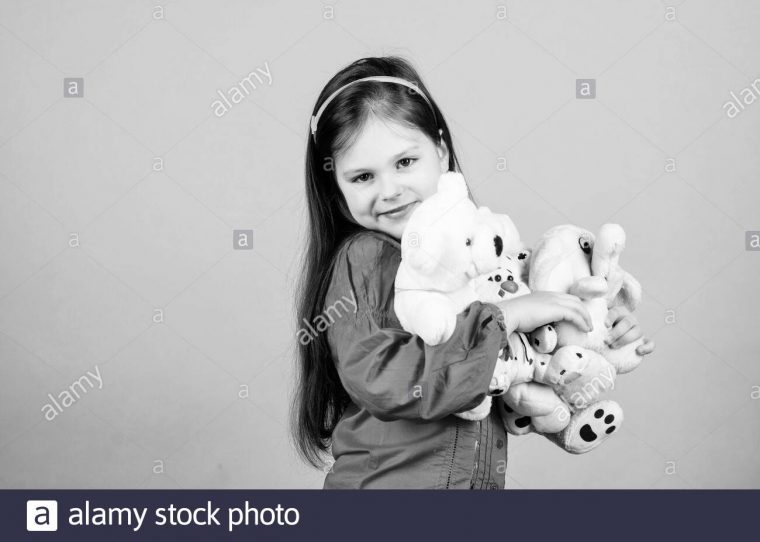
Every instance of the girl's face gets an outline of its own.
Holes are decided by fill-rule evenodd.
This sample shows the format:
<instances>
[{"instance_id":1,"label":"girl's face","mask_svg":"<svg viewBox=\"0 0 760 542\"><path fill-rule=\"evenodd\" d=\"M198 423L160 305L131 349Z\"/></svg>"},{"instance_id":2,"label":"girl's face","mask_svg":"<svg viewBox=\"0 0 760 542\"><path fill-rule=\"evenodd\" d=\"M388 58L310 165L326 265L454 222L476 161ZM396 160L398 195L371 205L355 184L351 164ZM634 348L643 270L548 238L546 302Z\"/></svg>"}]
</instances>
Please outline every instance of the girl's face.
<instances>
[{"instance_id":1,"label":"girl's face","mask_svg":"<svg viewBox=\"0 0 760 542\"><path fill-rule=\"evenodd\" d=\"M439 177L448 170L449 157L445 142L438 146L420 130L406 127L392 121L384 121L371 114L354 143L340 155L335 157L335 173L339 188L355 221L366 228L386 233L400 240L412 210L420 203L436 192Z\"/></svg>"}]
</instances>

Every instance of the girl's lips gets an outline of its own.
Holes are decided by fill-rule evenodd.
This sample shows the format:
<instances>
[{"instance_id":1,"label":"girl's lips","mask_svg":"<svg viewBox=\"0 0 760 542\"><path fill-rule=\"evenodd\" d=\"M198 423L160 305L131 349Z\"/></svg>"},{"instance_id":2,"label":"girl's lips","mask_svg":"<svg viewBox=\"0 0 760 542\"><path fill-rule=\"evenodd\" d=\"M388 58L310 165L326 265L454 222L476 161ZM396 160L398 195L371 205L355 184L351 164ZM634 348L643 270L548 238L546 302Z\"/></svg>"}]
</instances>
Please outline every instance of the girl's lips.
<instances>
[{"instance_id":1,"label":"girl's lips","mask_svg":"<svg viewBox=\"0 0 760 542\"><path fill-rule=\"evenodd\" d=\"M401 207L396 211L383 213L380 216L388 217L393 219L405 216L418 202L414 201Z\"/></svg>"}]
</instances>

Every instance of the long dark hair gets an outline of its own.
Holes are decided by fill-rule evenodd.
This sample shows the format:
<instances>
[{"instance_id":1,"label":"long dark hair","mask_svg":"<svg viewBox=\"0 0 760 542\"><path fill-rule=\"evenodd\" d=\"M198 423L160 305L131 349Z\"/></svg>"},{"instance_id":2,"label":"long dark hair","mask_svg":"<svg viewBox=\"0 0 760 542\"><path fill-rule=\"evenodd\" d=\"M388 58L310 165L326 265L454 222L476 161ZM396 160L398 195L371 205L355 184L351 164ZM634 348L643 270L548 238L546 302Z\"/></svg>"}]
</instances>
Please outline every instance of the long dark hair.
<instances>
[{"instance_id":1,"label":"long dark hair","mask_svg":"<svg viewBox=\"0 0 760 542\"><path fill-rule=\"evenodd\" d=\"M353 220L335 178L334 158L350 146L371 114L419 129L437 144L444 141L449 151L449 171L461 171L445 119L416 70L403 58L392 56L360 59L341 70L327 83L317 99L312 114L316 114L323 101L337 89L354 80L371 76L395 76L414 82L429 99L433 110L422 97L400 84L374 81L356 83L341 91L328 105L319 119L315 142L309 131L305 163L306 197L308 208L307 246L303 254L303 275L296 292L297 329L302 328L304 320L311 323L322 311L331 276L332 260L341 243L354 233L365 229ZM350 399L340 381L324 332L305 343L297 341L297 381L291 409L291 437L300 456L314 467L323 468L325 464L322 455L329 448L333 431Z\"/></svg>"}]
</instances>

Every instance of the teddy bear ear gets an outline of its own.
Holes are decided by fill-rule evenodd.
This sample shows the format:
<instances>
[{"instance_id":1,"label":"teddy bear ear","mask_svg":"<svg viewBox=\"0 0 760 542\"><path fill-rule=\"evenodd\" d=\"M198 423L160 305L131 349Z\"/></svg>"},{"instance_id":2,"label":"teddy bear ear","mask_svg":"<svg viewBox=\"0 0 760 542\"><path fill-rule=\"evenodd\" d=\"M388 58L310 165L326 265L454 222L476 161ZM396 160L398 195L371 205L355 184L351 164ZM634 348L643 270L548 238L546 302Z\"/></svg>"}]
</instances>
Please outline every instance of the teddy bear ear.
<instances>
[{"instance_id":1,"label":"teddy bear ear","mask_svg":"<svg viewBox=\"0 0 760 542\"><path fill-rule=\"evenodd\" d=\"M467 198L468 196L467 186L464 178L462 174L457 172L446 172L440 176L438 183L437 189L439 193L444 194L448 197L455 200Z\"/></svg>"},{"instance_id":2,"label":"teddy bear ear","mask_svg":"<svg viewBox=\"0 0 760 542\"><path fill-rule=\"evenodd\" d=\"M593 244L593 254L591 262L591 269L593 275L607 276L611 269L618 265L619 257L625 247L626 236L622 227L617 224L604 224L601 228Z\"/></svg>"},{"instance_id":3,"label":"teddy bear ear","mask_svg":"<svg viewBox=\"0 0 760 542\"><path fill-rule=\"evenodd\" d=\"M513 239L516 241L519 241L520 237L518 230L511 218L505 214L498 214L497 217L500 223L502 230L502 235L508 238Z\"/></svg>"},{"instance_id":4,"label":"teddy bear ear","mask_svg":"<svg viewBox=\"0 0 760 542\"><path fill-rule=\"evenodd\" d=\"M623 305L631 311L634 311L641 301L642 291L640 283L629 273L624 271L622 285L613 302L612 305Z\"/></svg>"},{"instance_id":5,"label":"teddy bear ear","mask_svg":"<svg viewBox=\"0 0 760 542\"><path fill-rule=\"evenodd\" d=\"M476 209L476 214L478 218L489 223L494 227L498 225L495 216L489 208L485 206L481 206Z\"/></svg>"}]
</instances>

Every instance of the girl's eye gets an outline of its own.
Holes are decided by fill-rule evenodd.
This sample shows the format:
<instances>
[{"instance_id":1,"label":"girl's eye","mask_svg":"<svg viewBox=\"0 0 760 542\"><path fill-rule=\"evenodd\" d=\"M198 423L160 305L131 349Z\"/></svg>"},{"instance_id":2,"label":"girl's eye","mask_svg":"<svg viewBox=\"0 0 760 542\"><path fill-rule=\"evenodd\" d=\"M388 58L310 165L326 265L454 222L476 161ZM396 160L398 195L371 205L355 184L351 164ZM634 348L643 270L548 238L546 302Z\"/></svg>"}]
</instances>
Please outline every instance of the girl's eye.
<instances>
[{"instance_id":1,"label":"girl's eye","mask_svg":"<svg viewBox=\"0 0 760 542\"><path fill-rule=\"evenodd\" d=\"M398 164L401 164L405 168L410 166L418 159L409 157L407 158L403 158L398 161ZM352 179L352 182L363 182L367 180L369 173L364 173Z\"/></svg>"}]
</instances>

